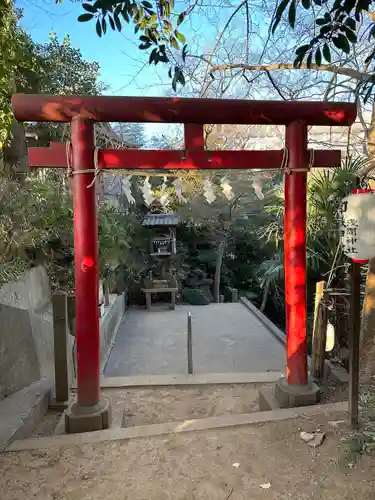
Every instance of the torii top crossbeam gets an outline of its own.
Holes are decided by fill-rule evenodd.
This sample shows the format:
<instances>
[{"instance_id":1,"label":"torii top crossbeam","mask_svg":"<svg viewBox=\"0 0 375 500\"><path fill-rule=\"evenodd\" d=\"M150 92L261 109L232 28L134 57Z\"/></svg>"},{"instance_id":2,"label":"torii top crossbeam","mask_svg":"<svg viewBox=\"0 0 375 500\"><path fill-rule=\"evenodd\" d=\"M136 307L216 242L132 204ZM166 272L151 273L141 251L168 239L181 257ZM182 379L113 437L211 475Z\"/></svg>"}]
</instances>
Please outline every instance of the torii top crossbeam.
<instances>
[{"instance_id":1,"label":"torii top crossbeam","mask_svg":"<svg viewBox=\"0 0 375 500\"><path fill-rule=\"evenodd\" d=\"M147 97L93 96L66 96L28 95L18 94L13 96L12 105L15 117L20 121L61 122L68 122L77 117L88 119L99 122L145 122L215 124L242 124L285 125L294 121L303 120L306 125L347 126L353 123L356 117L356 106L350 103L332 102L290 101L261 101L214 99L165 98Z\"/></svg>"},{"instance_id":2,"label":"torii top crossbeam","mask_svg":"<svg viewBox=\"0 0 375 500\"><path fill-rule=\"evenodd\" d=\"M55 144L50 148L30 148L28 165L36 167L72 167L72 181L74 210L77 374L77 402L66 415L66 428L69 433L108 427L108 405L100 397L100 347L98 305L98 249L95 184L97 169L119 168L132 169L236 169L283 168L285 172L284 243L285 291L287 346L287 386L281 389L295 395L295 387L302 388L311 405L307 369L306 272L306 206L307 172L312 167L336 167L340 165L341 154L340 150L315 150L313 155L308 149L308 126L350 126L356 118L356 105L351 103L227 100L135 97L14 95L12 101L14 115L19 121L71 122L71 150L66 151L63 144ZM94 143L94 122L146 122L183 123L185 128L185 149L181 151L149 151L96 149ZM254 151L206 151L204 145L203 124L286 125L284 150Z\"/></svg>"}]
</instances>

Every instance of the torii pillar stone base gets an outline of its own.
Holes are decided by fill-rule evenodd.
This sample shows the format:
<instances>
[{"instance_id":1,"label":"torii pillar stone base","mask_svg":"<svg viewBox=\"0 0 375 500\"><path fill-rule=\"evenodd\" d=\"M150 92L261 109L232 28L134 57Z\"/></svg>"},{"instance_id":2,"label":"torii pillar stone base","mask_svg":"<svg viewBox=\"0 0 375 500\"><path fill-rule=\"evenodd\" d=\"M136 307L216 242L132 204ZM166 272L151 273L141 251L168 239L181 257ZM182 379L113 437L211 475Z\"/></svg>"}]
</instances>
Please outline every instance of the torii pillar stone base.
<instances>
[{"instance_id":1,"label":"torii pillar stone base","mask_svg":"<svg viewBox=\"0 0 375 500\"><path fill-rule=\"evenodd\" d=\"M268 388L260 389L259 394L259 407L261 411L265 411L283 408L291 408L307 406L318 404L320 402L321 392L319 386L310 378L308 379L308 383L303 385L293 385L288 383L286 378L280 378L272 388Z\"/></svg>"},{"instance_id":2,"label":"torii pillar stone base","mask_svg":"<svg viewBox=\"0 0 375 500\"><path fill-rule=\"evenodd\" d=\"M94 406L86 406L88 407L78 405L75 401L65 413L65 432L68 434L95 431L108 429L111 424L111 407L109 399L105 397L101 397L100 401Z\"/></svg>"}]
</instances>

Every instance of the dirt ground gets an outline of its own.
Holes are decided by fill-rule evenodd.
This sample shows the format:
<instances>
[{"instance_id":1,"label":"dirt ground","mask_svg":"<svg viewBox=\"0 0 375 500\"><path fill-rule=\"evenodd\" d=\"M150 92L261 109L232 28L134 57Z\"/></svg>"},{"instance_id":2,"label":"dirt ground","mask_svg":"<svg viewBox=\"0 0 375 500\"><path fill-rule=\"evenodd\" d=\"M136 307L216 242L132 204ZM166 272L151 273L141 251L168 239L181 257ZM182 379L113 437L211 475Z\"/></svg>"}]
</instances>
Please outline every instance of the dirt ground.
<instances>
[{"instance_id":1,"label":"dirt ground","mask_svg":"<svg viewBox=\"0 0 375 500\"><path fill-rule=\"evenodd\" d=\"M375 457L367 452L361 454L349 452L342 440L341 431L327 421L343 419L343 413L254 426L249 426L233 429L208 431L80 446L42 451L6 453L0 456L0 488L2 500L15 500L35 498L39 500L228 500L294 499L299 500L375 500ZM299 435L301 430L312 431L319 429L327 433L326 440L320 448L312 449L302 442Z\"/></svg>"},{"instance_id":2,"label":"dirt ground","mask_svg":"<svg viewBox=\"0 0 375 500\"><path fill-rule=\"evenodd\" d=\"M232 414L247 413L258 411L258 391L260 387L267 387L267 384L230 384L226 385L218 385L187 387L166 387L123 389L108 389L102 392L111 399L114 411L123 411L122 425L126 427L178 421L188 419L209 417Z\"/></svg>"},{"instance_id":3,"label":"dirt ground","mask_svg":"<svg viewBox=\"0 0 375 500\"><path fill-rule=\"evenodd\" d=\"M41 420L37 423L29 437L31 438L51 436L53 435L56 427L62 415L62 410L48 410Z\"/></svg>"},{"instance_id":4,"label":"dirt ground","mask_svg":"<svg viewBox=\"0 0 375 500\"><path fill-rule=\"evenodd\" d=\"M259 412L258 401L258 392L261 387L270 387L272 384L228 384L226 385L209 385L190 387L164 387L117 389L106 389L101 392L111 399L114 418L118 421L116 425L127 427L153 424L233 414ZM56 410L50 410L35 427L30 437L52 436L62 413ZM322 388L323 393L322 398L324 403L347 400L347 386L336 386L326 382Z\"/></svg>"}]
</instances>

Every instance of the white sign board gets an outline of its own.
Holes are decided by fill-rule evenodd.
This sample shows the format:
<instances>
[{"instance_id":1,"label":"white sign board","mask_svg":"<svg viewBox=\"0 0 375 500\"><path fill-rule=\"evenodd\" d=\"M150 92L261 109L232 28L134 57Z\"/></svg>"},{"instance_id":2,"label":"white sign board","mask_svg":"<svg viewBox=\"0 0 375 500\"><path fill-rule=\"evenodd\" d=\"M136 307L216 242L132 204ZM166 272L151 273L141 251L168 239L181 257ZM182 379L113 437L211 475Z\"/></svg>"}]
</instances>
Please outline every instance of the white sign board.
<instances>
[{"instance_id":1,"label":"white sign board","mask_svg":"<svg viewBox=\"0 0 375 500\"><path fill-rule=\"evenodd\" d=\"M362 193L352 194L344 198L341 203L340 218L340 236L344 254L353 259L358 260L368 260L375 257L375 194L371 193Z\"/></svg>"}]
</instances>

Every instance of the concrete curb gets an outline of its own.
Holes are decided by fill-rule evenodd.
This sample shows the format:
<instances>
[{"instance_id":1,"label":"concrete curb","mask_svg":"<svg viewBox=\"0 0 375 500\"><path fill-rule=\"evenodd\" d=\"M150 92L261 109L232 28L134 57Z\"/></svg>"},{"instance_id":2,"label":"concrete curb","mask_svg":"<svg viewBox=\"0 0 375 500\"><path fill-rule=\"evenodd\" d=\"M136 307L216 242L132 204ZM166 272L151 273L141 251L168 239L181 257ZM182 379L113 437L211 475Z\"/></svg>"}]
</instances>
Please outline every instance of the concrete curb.
<instances>
[{"instance_id":1,"label":"concrete curb","mask_svg":"<svg viewBox=\"0 0 375 500\"><path fill-rule=\"evenodd\" d=\"M117 322L114 328L114 333L111 340L106 352L103 357L101 361L100 368L101 373L104 373L110 357L113 348L116 342L116 340L120 327L120 326L125 319L125 312L126 314L125 305L126 296L125 298L125 291L121 294L116 296L113 302L111 302L105 314L101 320L100 326L102 329L102 324L107 315L115 314L113 313L116 312L117 302L122 300L124 303L123 313Z\"/></svg>"},{"instance_id":2,"label":"concrete curb","mask_svg":"<svg viewBox=\"0 0 375 500\"><path fill-rule=\"evenodd\" d=\"M264 372L260 373L218 373L208 374L186 375L162 375L114 377L101 377L101 389L128 387L184 386L236 384L257 384L272 383L277 381L282 376L282 372ZM72 388L76 389L77 384L75 379L72 384Z\"/></svg>"},{"instance_id":3,"label":"concrete curb","mask_svg":"<svg viewBox=\"0 0 375 500\"><path fill-rule=\"evenodd\" d=\"M51 386L45 378L26 387L0 402L0 452L4 450L12 440L26 438L30 433L34 427L47 412L51 390Z\"/></svg>"},{"instance_id":4,"label":"concrete curb","mask_svg":"<svg viewBox=\"0 0 375 500\"><path fill-rule=\"evenodd\" d=\"M286 344L286 337L281 330L274 325L268 318L247 299L244 297L240 297L240 302L257 317L262 324L267 327L274 336L285 346ZM349 375L347 371L342 367L332 364L329 359L325 359L325 362L327 373L326 377L330 375L334 382L341 384L347 384L349 381ZM311 367L311 356L308 356L308 366Z\"/></svg>"},{"instance_id":5,"label":"concrete curb","mask_svg":"<svg viewBox=\"0 0 375 500\"><path fill-rule=\"evenodd\" d=\"M277 410L252 413L207 418L192 420L135 427L123 428L115 428L107 430L77 434L32 439L14 442L4 451L8 452L69 446L78 446L80 445L147 437L151 437L188 432L194 432L207 430L231 428L240 426L286 420L295 418L335 412L347 412L348 408L347 402Z\"/></svg>"},{"instance_id":6,"label":"concrete curb","mask_svg":"<svg viewBox=\"0 0 375 500\"><path fill-rule=\"evenodd\" d=\"M245 297L240 297L239 301L259 320L262 325L266 327L282 344L284 347L286 344L286 337L284 333L275 325L258 309Z\"/></svg>"}]
</instances>

